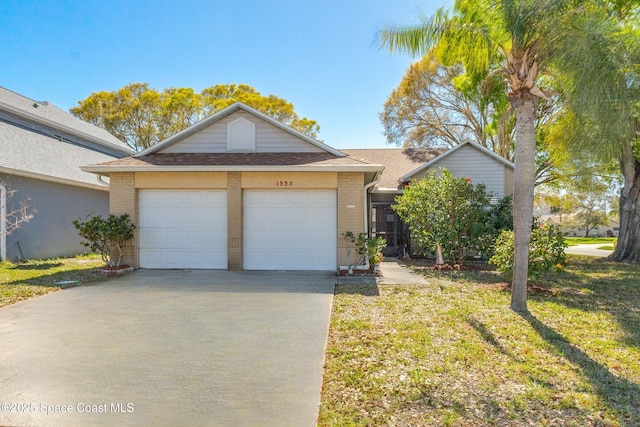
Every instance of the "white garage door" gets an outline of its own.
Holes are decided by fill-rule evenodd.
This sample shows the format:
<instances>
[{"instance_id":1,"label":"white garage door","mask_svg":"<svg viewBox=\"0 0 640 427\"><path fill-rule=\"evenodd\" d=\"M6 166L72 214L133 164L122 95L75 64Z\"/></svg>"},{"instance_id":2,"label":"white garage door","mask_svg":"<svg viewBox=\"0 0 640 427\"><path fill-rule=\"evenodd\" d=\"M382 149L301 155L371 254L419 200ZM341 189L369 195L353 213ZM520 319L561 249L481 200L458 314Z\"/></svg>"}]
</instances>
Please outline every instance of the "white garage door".
<instances>
[{"instance_id":1,"label":"white garage door","mask_svg":"<svg viewBox=\"0 0 640 427\"><path fill-rule=\"evenodd\" d=\"M140 268L180 268L227 269L227 198L225 190L139 190L139 201Z\"/></svg>"},{"instance_id":2,"label":"white garage door","mask_svg":"<svg viewBox=\"0 0 640 427\"><path fill-rule=\"evenodd\" d=\"M335 190L246 190L244 194L244 268L248 270L334 270L336 266L337 199Z\"/></svg>"}]
</instances>

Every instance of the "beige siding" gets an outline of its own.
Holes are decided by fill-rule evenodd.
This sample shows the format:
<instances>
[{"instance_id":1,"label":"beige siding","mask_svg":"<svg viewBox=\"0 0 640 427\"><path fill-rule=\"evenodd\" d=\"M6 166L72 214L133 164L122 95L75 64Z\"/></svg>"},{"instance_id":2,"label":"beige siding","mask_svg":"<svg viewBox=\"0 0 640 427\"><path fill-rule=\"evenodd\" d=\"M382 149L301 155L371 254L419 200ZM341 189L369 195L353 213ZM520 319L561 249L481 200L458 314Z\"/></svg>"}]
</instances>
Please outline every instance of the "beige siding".
<instances>
[{"instance_id":1,"label":"beige siding","mask_svg":"<svg viewBox=\"0 0 640 427\"><path fill-rule=\"evenodd\" d=\"M430 170L436 170L441 168L445 168L451 171L454 176L470 178L474 184L479 183L485 184L487 191L491 193L496 197L503 197L505 194L505 170L507 167L502 163L481 152L472 146L467 145L449 155L445 156L430 167ZM424 170L412 177L413 181L423 178L427 175L428 170Z\"/></svg>"},{"instance_id":2,"label":"beige siding","mask_svg":"<svg viewBox=\"0 0 640 427\"><path fill-rule=\"evenodd\" d=\"M239 111L184 139L159 151L163 153L222 153L227 152L227 124L240 116L246 119L256 123L256 152L322 152L323 150L276 127L267 122L245 112Z\"/></svg>"}]
</instances>

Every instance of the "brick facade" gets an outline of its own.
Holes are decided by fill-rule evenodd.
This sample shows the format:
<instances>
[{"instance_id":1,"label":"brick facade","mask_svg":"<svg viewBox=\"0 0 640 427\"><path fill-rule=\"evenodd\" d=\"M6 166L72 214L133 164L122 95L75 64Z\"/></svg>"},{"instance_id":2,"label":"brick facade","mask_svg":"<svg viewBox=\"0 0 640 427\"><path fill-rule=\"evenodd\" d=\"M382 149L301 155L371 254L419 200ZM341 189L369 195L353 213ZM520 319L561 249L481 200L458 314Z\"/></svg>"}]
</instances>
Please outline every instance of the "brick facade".
<instances>
[{"instance_id":1,"label":"brick facade","mask_svg":"<svg viewBox=\"0 0 640 427\"><path fill-rule=\"evenodd\" d=\"M347 242L342 235L346 232L351 231L355 236L364 231L364 173L338 173L337 218L337 238L338 246L337 251L338 265L348 265L350 262L347 250ZM355 256L352 252L351 257L351 262L355 262Z\"/></svg>"},{"instance_id":2,"label":"brick facade","mask_svg":"<svg viewBox=\"0 0 640 427\"><path fill-rule=\"evenodd\" d=\"M243 210L242 187L242 177L240 172L229 172L227 180L227 201L228 217L227 222L228 244L227 248L228 252L228 270L243 270Z\"/></svg>"},{"instance_id":3,"label":"brick facade","mask_svg":"<svg viewBox=\"0 0 640 427\"><path fill-rule=\"evenodd\" d=\"M110 176L110 213L116 215L120 215L128 213L132 222L137 226L139 222L138 217L138 201L137 192L135 186L135 173L112 173ZM133 239L127 242L123 248L123 253L122 264L126 264L139 269L138 248L138 229L136 229Z\"/></svg>"},{"instance_id":4,"label":"brick facade","mask_svg":"<svg viewBox=\"0 0 640 427\"><path fill-rule=\"evenodd\" d=\"M337 188L337 255L336 266L350 264L347 254L347 245L342 233L350 231L357 235L364 230L364 172L345 172L333 173L319 172L316 176L312 173L292 175L297 183L304 183L301 187L312 188ZM227 189L227 244L228 260L227 269L232 270L243 270L243 182L252 188L260 188L254 172L250 173L251 179L247 180L246 172L227 172L224 177L207 176L211 187ZM158 183L177 182L169 177L170 173L162 177L157 176L152 179L148 174L142 176L139 183L136 182L136 173L118 173L110 174L110 212L117 215L128 213L134 225L139 226L138 199L138 188L159 188ZM134 237L124 248L123 263L139 269L139 257L138 244L139 234L137 229ZM269 188L274 178L273 173L265 173L262 186ZM200 183L197 188L206 187L196 172L192 178Z\"/></svg>"}]
</instances>

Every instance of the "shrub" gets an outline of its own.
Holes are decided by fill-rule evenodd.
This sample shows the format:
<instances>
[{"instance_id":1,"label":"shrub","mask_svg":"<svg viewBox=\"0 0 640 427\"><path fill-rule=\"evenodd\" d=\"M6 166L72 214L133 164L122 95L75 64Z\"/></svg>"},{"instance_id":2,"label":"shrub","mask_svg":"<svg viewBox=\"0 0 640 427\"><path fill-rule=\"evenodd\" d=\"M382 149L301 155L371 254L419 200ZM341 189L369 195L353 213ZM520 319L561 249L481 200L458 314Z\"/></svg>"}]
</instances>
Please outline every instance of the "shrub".
<instances>
[{"instance_id":1,"label":"shrub","mask_svg":"<svg viewBox=\"0 0 640 427\"><path fill-rule=\"evenodd\" d=\"M380 263L383 259L382 251L386 246L386 241L384 238L380 237L375 238L369 237L364 233L360 233L357 237L350 231L343 233L343 237L347 240L350 245L354 245L357 253L360 257L359 263L364 264L368 259L371 267L374 267ZM351 248L349 246L348 251L350 252Z\"/></svg>"},{"instance_id":2,"label":"shrub","mask_svg":"<svg viewBox=\"0 0 640 427\"><path fill-rule=\"evenodd\" d=\"M560 230L555 226L548 224L540 224L536 221L532 230L531 241L529 247L529 262L528 273L530 278L538 278L545 272L553 270L561 272L566 265L566 255L564 249L568 246ZM495 247L495 252L489 261L493 265L511 281L513 275L514 243L514 238L513 231L507 230L503 230L496 240Z\"/></svg>"},{"instance_id":3,"label":"shrub","mask_svg":"<svg viewBox=\"0 0 640 427\"><path fill-rule=\"evenodd\" d=\"M122 259L122 247L127 240L131 239L134 235L135 225L131 223L129 215L125 214L118 216L111 214L106 220L100 216L88 216L86 221L83 222L78 219L74 220L73 223L79 234L87 242L82 242L83 245L88 247L94 252L99 253L106 264L111 267L119 267ZM118 251L116 262L112 252L113 247Z\"/></svg>"},{"instance_id":4,"label":"shrub","mask_svg":"<svg viewBox=\"0 0 640 427\"><path fill-rule=\"evenodd\" d=\"M425 255L436 252L437 244L441 245L444 258L448 261L461 262L465 257L479 253L485 254L490 253L499 228L510 226L511 216L510 199L503 199L495 205L490 204L490 195L483 184L474 185L469 178L455 177L446 168L439 171L431 171L426 178L412 182L402 195L396 198L396 202L392 207L409 227L412 240Z\"/></svg>"}]
</instances>

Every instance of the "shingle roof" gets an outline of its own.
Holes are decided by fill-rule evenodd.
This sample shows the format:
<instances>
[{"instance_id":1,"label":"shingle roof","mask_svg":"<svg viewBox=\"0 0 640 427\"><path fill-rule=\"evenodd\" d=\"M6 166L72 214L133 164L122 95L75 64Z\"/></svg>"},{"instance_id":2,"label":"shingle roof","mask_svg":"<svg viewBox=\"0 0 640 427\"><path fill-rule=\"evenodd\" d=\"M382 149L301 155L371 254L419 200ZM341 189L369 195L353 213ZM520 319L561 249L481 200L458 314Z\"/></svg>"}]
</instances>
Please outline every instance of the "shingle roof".
<instances>
[{"instance_id":1,"label":"shingle roof","mask_svg":"<svg viewBox=\"0 0 640 427\"><path fill-rule=\"evenodd\" d=\"M8 123L0 122L0 172L25 176L30 176L84 186L99 186L95 175L81 170L79 166L88 164L109 161L114 157L54 138L31 131Z\"/></svg>"},{"instance_id":2,"label":"shingle roof","mask_svg":"<svg viewBox=\"0 0 640 427\"><path fill-rule=\"evenodd\" d=\"M0 109L11 108L13 113L28 117L31 119L53 127L59 125L63 126L65 130L76 133L79 136L86 135L95 138L98 142L102 142L108 145L113 145L128 152L132 151L129 146L105 130L79 119L50 103L41 101L35 101L0 86Z\"/></svg>"},{"instance_id":3,"label":"shingle roof","mask_svg":"<svg viewBox=\"0 0 640 427\"><path fill-rule=\"evenodd\" d=\"M399 182L400 178L443 153L445 149L427 149L405 148L391 148L389 149L341 149L340 151L346 154L352 158L370 163L381 164L385 166L381 179L375 187L379 190L399 189Z\"/></svg>"},{"instance_id":4,"label":"shingle roof","mask_svg":"<svg viewBox=\"0 0 640 427\"><path fill-rule=\"evenodd\" d=\"M368 162L348 157L339 157L329 153L292 153L287 152L283 153L157 153L135 158L131 157L110 161L89 167L108 167L116 169L120 167L135 167L170 166L302 166L368 166Z\"/></svg>"}]
</instances>

